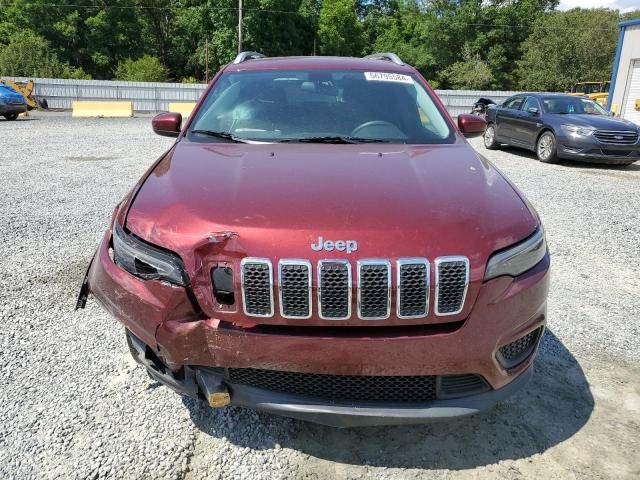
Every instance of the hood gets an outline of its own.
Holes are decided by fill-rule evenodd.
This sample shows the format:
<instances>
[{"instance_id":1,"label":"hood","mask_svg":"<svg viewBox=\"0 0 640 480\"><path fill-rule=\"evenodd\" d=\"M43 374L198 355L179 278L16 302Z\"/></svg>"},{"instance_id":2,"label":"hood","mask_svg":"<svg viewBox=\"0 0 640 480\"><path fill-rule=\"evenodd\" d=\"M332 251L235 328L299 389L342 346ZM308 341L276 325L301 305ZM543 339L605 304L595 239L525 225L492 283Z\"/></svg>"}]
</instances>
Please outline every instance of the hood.
<instances>
[{"instance_id":1,"label":"hood","mask_svg":"<svg viewBox=\"0 0 640 480\"><path fill-rule=\"evenodd\" d=\"M183 140L160 161L139 190L127 214L126 226L139 237L181 254L188 269L195 246L215 242L222 232L230 232L235 239L233 246L238 256L268 257L276 261L280 258L345 258L346 252L315 252L310 247L321 236L326 240L356 240L359 248L350 258L434 257L449 255L464 255L470 257L472 268L482 270L489 255L530 235L537 227L537 220L511 184L487 161L481 157L466 143L433 146L280 144L257 145L214 143L193 143Z\"/></svg>"},{"instance_id":2,"label":"hood","mask_svg":"<svg viewBox=\"0 0 640 480\"><path fill-rule=\"evenodd\" d=\"M580 126L588 126L605 130L628 130L637 131L639 126L627 120L600 115L576 114L570 114L562 115L554 114L553 116L558 123Z\"/></svg>"}]
</instances>

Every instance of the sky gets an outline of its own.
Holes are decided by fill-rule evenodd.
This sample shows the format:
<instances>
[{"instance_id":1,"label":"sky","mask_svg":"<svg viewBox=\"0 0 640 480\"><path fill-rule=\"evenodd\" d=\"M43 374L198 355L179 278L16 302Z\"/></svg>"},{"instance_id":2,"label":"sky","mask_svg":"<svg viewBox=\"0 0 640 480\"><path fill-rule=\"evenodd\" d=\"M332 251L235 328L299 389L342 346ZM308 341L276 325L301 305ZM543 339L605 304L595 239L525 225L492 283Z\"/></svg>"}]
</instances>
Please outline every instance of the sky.
<instances>
[{"instance_id":1,"label":"sky","mask_svg":"<svg viewBox=\"0 0 640 480\"><path fill-rule=\"evenodd\" d=\"M561 10L565 10L577 7L586 8L592 8L605 7L613 9L617 9L622 12L626 12L631 10L640 9L640 0L560 0L559 9Z\"/></svg>"}]
</instances>

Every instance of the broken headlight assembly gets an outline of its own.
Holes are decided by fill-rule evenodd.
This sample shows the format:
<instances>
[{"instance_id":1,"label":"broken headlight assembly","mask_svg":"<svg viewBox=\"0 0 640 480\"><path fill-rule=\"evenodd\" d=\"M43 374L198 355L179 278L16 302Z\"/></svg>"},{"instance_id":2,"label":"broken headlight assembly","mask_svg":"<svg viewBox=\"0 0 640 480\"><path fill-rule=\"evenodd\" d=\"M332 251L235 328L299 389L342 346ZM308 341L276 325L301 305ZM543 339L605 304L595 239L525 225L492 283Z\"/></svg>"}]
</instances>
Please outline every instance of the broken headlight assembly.
<instances>
[{"instance_id":1,"label":"broken headlight assembly","mask_svg":"<svg viewBox=\"0 0 640 480\"><path fill-rule=\"evenodd\" d=\"M185 286L189 284L188 278L182 260L175 254L149 244L141 240L132 234L127 234L117 221L114 225L112 239L114 259L116 264L134 276L147 280L155 280L164 281L174 285Z\"/></svg>"},{"instance_id":2,"label":"broken headlight assembly","mask_svg":"<svg viewBox=\"0 0 640 480\"><path fill-rule=\"evenodd\" d=\"M522 274L529 270L539 263L544 257L547 251L547 246L543 227L540 225L538 229L529 237L516 245L494 254L489 259L485 273L484 279L485 281L496 277L505 275L514 277Z\"/></svg>"}]
</instances>

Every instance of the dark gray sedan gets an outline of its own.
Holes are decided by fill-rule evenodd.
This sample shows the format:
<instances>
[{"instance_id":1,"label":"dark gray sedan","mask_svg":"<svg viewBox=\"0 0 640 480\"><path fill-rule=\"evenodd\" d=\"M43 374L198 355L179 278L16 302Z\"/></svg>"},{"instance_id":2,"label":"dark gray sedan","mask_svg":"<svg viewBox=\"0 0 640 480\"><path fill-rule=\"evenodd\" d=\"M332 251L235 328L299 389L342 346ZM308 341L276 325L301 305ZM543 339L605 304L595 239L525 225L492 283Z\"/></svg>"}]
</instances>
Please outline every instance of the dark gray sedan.
<instances>
[{"instance_id":1,"label":"dark gray sedan","mask_svg":"<svg viewBox=\"0 0 640 480\"><path fill-rule=\"evenodd\" d=\"M502 143L534 151L541 162L552 163L562 158L587 162L628 165L640 159L640 127L632 122L611 117L608 112L595 102L587 98L560 94L519 94L509 98L501 106L492 106L488 109L487 118L488 125L484 135L484 143L487 149L498 149Z\"/></svg>"}]
</instances>

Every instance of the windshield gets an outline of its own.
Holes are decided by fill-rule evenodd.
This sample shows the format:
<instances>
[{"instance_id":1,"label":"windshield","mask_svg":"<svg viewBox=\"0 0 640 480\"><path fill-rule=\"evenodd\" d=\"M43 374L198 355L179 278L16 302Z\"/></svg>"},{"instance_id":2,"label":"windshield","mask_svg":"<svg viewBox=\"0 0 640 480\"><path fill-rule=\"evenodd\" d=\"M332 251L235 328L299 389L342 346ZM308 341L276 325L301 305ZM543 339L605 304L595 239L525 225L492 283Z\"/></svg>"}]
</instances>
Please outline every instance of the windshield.
<instances>
[{"instance_id":1,"label":"windshield","mask_svg":"<svg viewBox=\"0 0 640 480\"><path fill-rule=\"evenodd\" d=\"M196 141L233 141L294 142L298 141L348 143L362 141L378 141L394 143L428 144L453 143L456 137L445 118L423 86L412 76L392 73L353 71L286 71L230 72L223 74L207 97L190 128L189 139Z\"/></svg>"},{"instance_id":2,"label":"windshield","mask_svg":"<svg viewBox=\"0 0 640 480\"><path fill-rule=\"evenodd\" d=\"M545 97L542 102L544 107L545 112L553 114L580 114L603 115L608 115L607 111L597 103L589 99L576 97Z\"/></svg>"}]
</instances>

